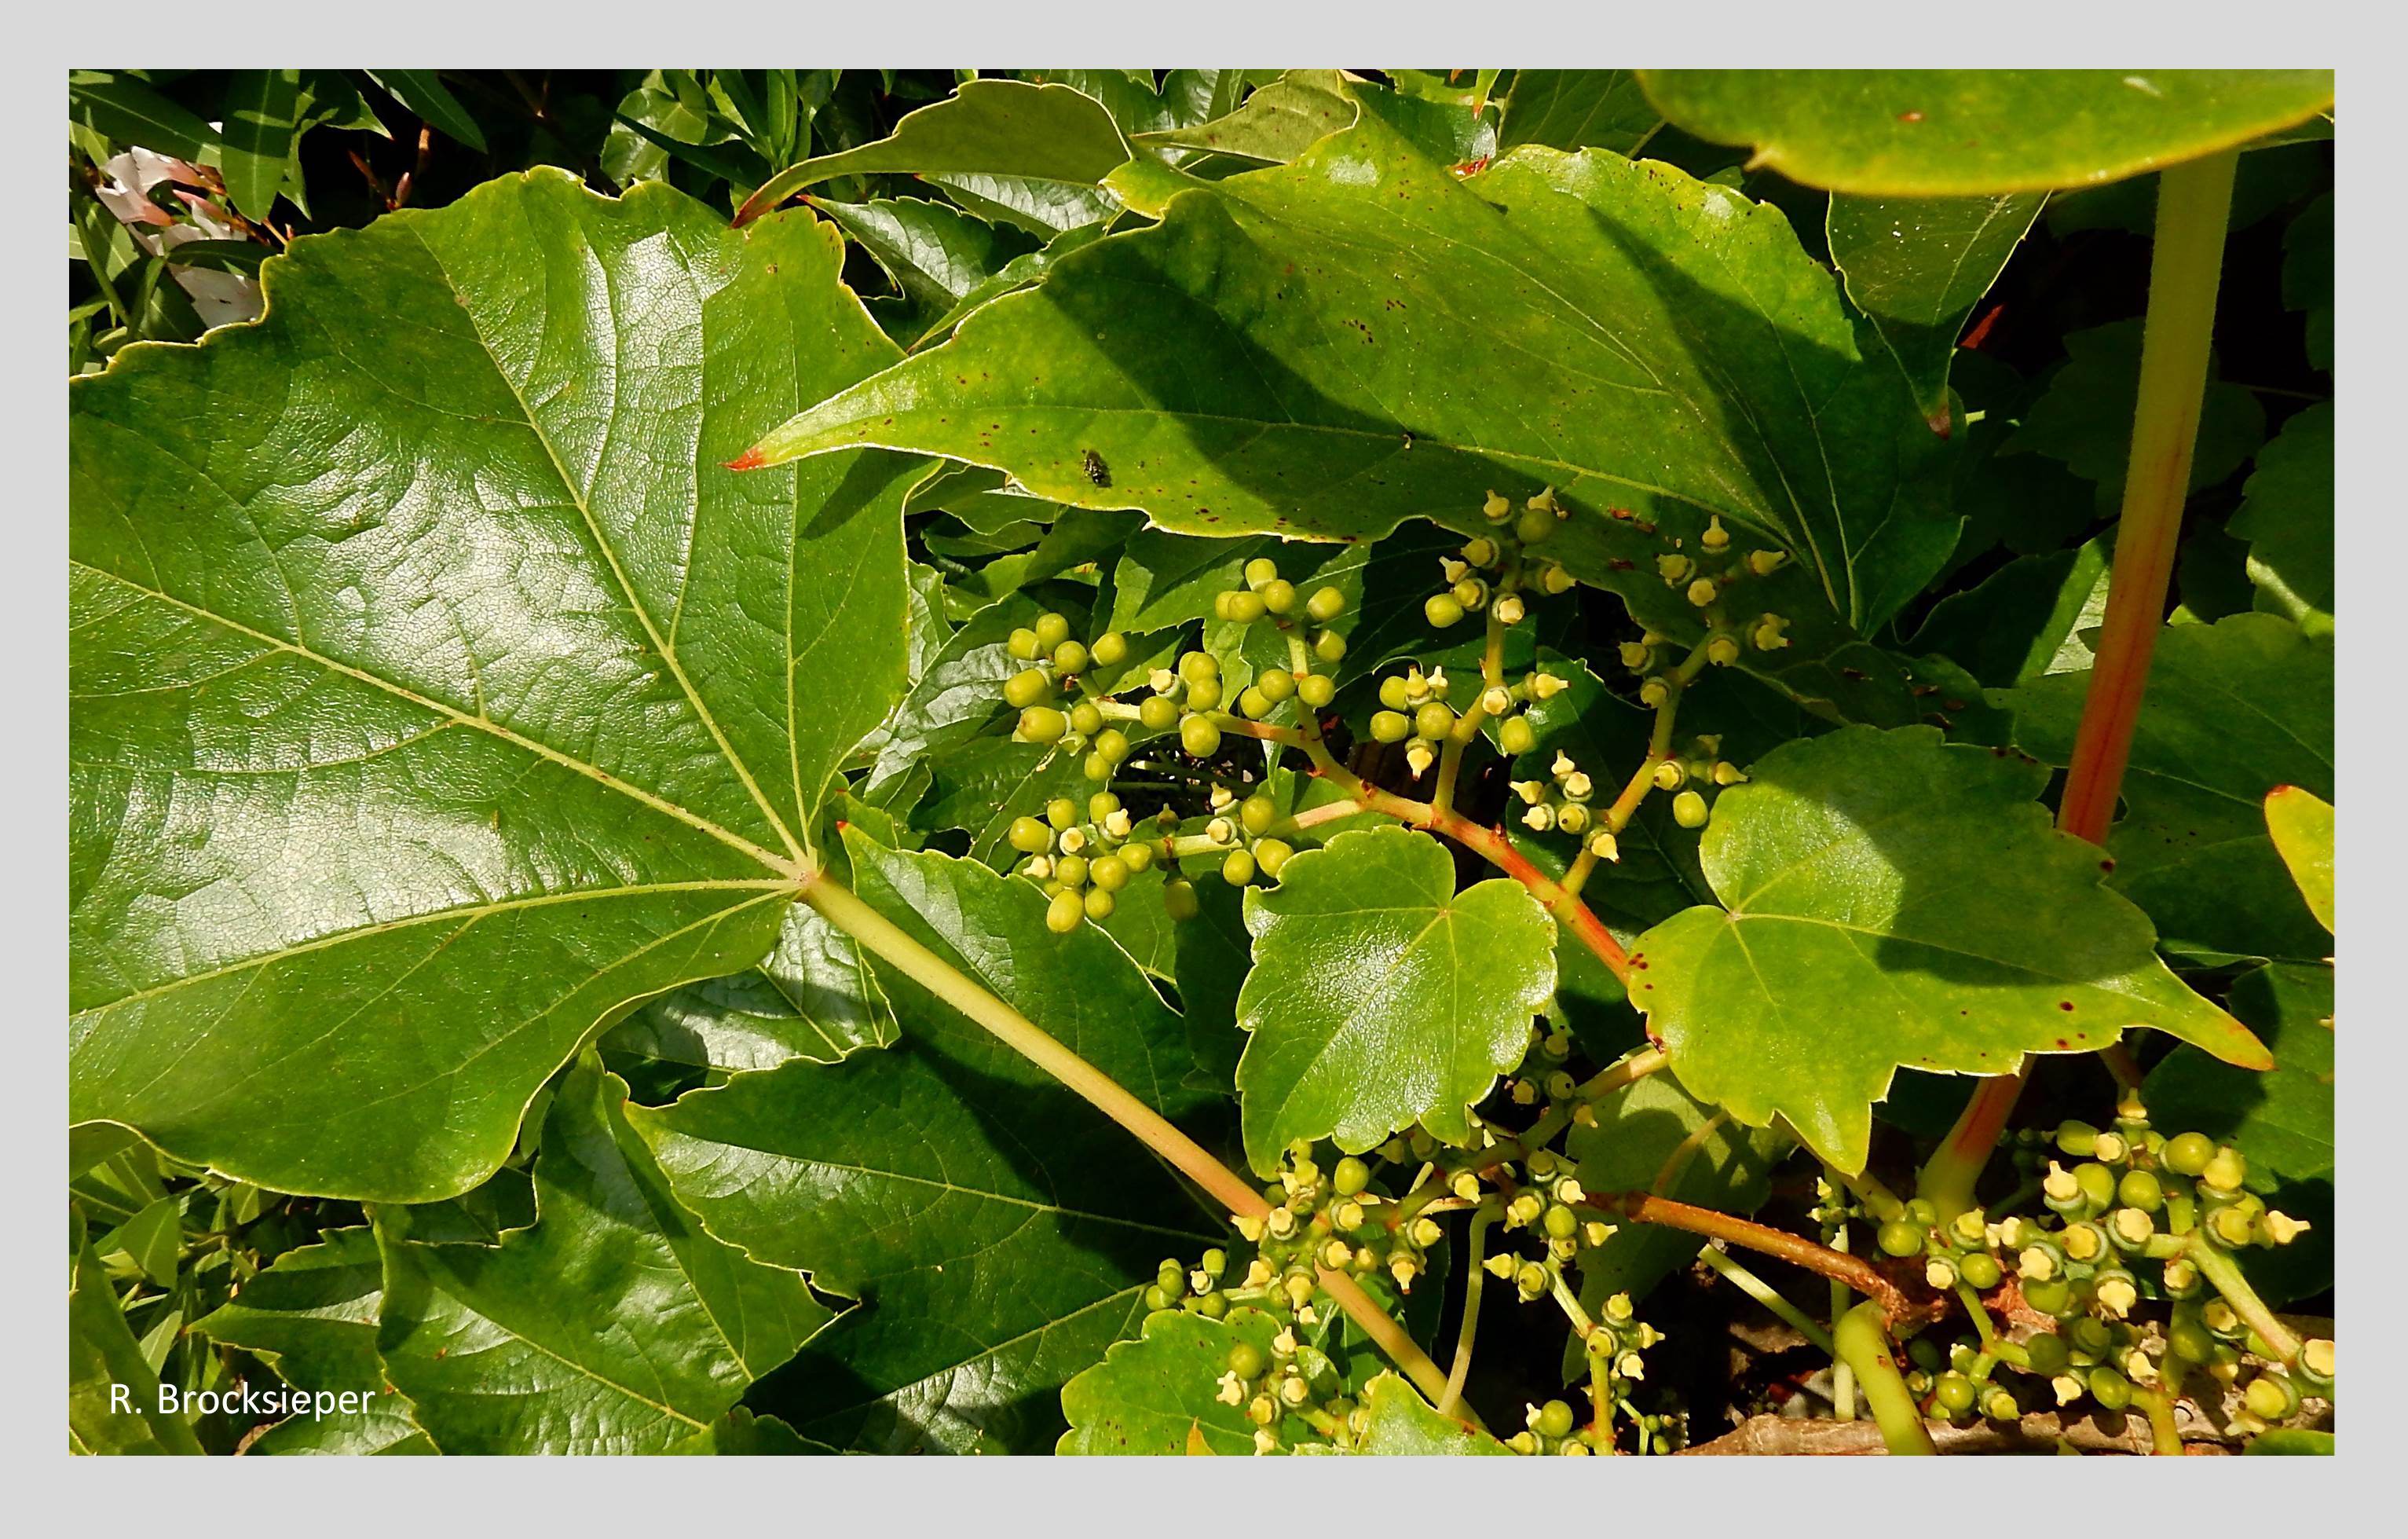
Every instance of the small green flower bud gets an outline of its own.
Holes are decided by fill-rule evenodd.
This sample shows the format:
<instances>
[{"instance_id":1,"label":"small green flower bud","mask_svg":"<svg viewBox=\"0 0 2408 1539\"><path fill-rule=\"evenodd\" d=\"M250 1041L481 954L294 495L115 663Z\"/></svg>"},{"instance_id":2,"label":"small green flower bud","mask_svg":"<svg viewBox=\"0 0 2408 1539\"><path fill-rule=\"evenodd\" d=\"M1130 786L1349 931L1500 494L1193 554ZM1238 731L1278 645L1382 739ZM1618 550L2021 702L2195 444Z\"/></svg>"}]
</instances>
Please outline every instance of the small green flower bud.
<instances>
[{"instance_id":1,"label":"small green flower bud","mask_svg":"<svg viewBox=\"0 0 2408 1539\"><path fill-rule=\"evenodd\" d=\"M1125 661L1128 654L1128 646L1125 637L1117 632L1109 632L1096 640L1090 651L1094 662L1107 668L1116 668Z\"/></svg>"},{"instance_id":2,"label":"small green flower bud","mask_svg":"<svg viewBox=\"0 0 2408 1539\"><path fill-rule=\"evenodd\" d=\"M1023 661L1034 661L1043 650L1035 630L1025 627L1017 627L1010 632L1006 644L1007 654L1013 659Z\"/></svg>"},{"instance_id":3,"label":"small green flower bud","mask_svg":"<svg viewBox=\"0 0 2408 1539\"><path fill-rule=\"evenodd\" d=\"M1695 563L1686 555L1671 553L1657 556L1656 566L1660 575L1668 584L1677 585L1687 581L1695 569Z\"/></svg>"},{"instance_id":4,"label":"small green flower bud","mask_svg":"<svg viewBox=\"0 0 2408 1539\"><path fill-rule=\"evenodd\" d=\"M1262 839L1254 846L1254 853L1258 869L1265 877L1276 879L1294 853L1293 847L1284 841L1277 839Z\"/></svg>"},{"instance_id":5,"label":"small green flower bud","mask_svg":"<svg viewBox=\"0 0 2408 1539\"><path fill-rule=\"evenodd\" d=\"M1260 590L1261 599L1268 611L1274 615L1284 615L1293 611L1298 599L1294 584L1284 580L1274 580Z\"/></svg>"},{"instance_id":6,"label":"small green flower bud","mask_svg":"<svg viewBox=\"0 0 2408 1539\"><path fill-rule=\"evenodd\" d=\"M1672 804L1672 811L1676 823L1686 828L1699 828L1709 821L1710 810L1701 795L1694 790L1684 790L1676 796Z\"/></svg>"},{"instance_id":7,"label":"small green flower bud","mask_svg":"<svg viewBox=\"0 0 2408 1539\"><path fill-rule=\"evenodd\" d=\"M1504 718L1498 725L1498 732L1500 750L1510 755L1517 755L1532 752L1538 743L1536 730L1526 717L1516 715Z\"/></svg>"},{"instance_id":8,"label":"small green flower bud","mask_svg":"<svg viewBox=\"0 0 2408 1539\"><path fill-rule=\"evenodd\" d=\"M1326 675L1315 673L1304 677L1297 686L1297 697L1305 706L1317 711L1329 705L1334 698L1336 687L1333 680Z\"/></svg>"},{"instance_id":9,"label":"small green flower bud","mask_svg":"<svg viewBox=\"0 0 2408 1539\"><path fill-rule=\"evenodd\" d=\"M1379 742L1393 743L1400 741L1412 734L1412 721L1398 711L1383 711L1374 713L1369 724L1372 737Z\"/></svg>"},{"instance_id":10,"label":"small green flower bud","mask_svg":"<svg viewBox=\"0 0 2408 1539\"><path fill-rule=\"evenodd\" d=\"M1346 655L1347 644L1344 637L1334 631L1324 630L1315 638L1312 648L1315 658L1325 665L1335 665Z\"/></svg>"},{"instance_id":11,"label":"small green flower bud","mask_svg":"<svg viewBox=\"0 0 2408 1539\"><path fill-rule=\"evenodd\" d=\"M1686 778L1685 769L1680 761L1669 758L1658 763L1651 774L1652 783L1657 789L1675 790L1683 785Z\"/></svg>"},{"instance_id":12,"label":"small green flower bud","mask_svg":"<svg viewBox=\"0 0 2408 1539\"><path fill-rule=\"evenodd\" d=\"M1034 743L1050 743L1060 740L1068 729L1069 723L1064 712L1048 707L1033 706L1021 712L1015 733L1023 741Z\"/></svg>"},{"instance_id":13,"label":"small green flower bud","mask_svg":"<svg viewBox=\"0 0 2408 1539\"><path fill-rule=\"evenodd\" d=\"M1054 691L1053 681L1043 670L1032 668L1015 674L1006 681L1002 692L1007 704L1015 710L1024 710L1050 698Z\"/></svg>"},{"instance_id":14,"label":"small green flower bud","mask_svg":"<svg viewBox=\"0 0 2408 1539\"><path fill-rule=\"evenodd\" d=\"M1425 605L1425 614L1427 621L1433 627L1443 629L1453 626L1463 619L1465 611L1463 604L1451 593L1442 593L1429 597Z\"/></svg>"},{"instance_id":15,"label":"small green flower bud","mask_svg":"<svg viewBox=\"0 0 2408 1539\"><path fill-rule=\"evenodd\" d=\"M1205 716L1190 714L1181 724L1182 747L1191 755L1199 758L1207 758L1215 755L1221 746L1222 733L1218 726Z\"/></svg>"},{"instance_id":16,"label":"small green flower bud","mask_svg":"<svg viewBox=\"0 0 2408 1539\"><path fill-rule=\"evenodd\" d=\"M1554 537L1560 521L1553 511L1531 508L1525 511L1515 521L1514 534L1526 547L1540 544Z\"/></svg>"},{"instance_id":17,"label":"small green flower bud","mask_svg":"<svg viewBox=\"0 0 2408 1539\"><path fill-rule=\"evenodd\" d=\"M1426 741L1437 741L1446 738L1451 731L1456 718L1453 709L1442 702L1434 700L1420 707L1414 717L1414 728L1417 735Z\"/></svg>"},{"instance_id":18,"label":"small green flower bud","mask_svg":"<svg viewBox=\"0 0 2408 1539\"><path fill-rule=\"evenodd\" d=\"M1168 731L1179 722L1181 713L1177 702L1166 696L1157 695L1149 697L1140 703L1139 709L1139 719L1141 725L1150 731L1160 732Z\"/></svg>"},{"instance_id":19,"label":"small green flower bud","mask_svg":"<svg viewBox=\"0 0 2408 1539\"><path fill-rule=\"evenodd\" d=\"M1312 620L1325 626L1345 611L1346 602L1343 593L1332 586L1324 586L1315 591L1307 601L1307 613Z\"/></svg>"},{"instance_id":20,"label":"small green flower bud","mask_svg":"<svg viewBox=\"0 0 2408 1539\"><path fill-rule=\"evenodd\" d=\"M1220 870L1224 880L1232 885L1242 886L1250 883L1255 874L1256 863L1254 856L1244 849L1230 852Z\"/></svg>"},{"instance_id":21,"label":"small green flower bud","mask_svg":"<svg viewBox=\"0 0 2408 1539\"><path fill-rule=\"evenodd\" d=\"M1033 632L1040 651L1050 653L1070 637L1070 625L1067 617L1057 612L1049 611L1039 615L1034 624Z\"/></svg>"},{"instance_id":22,"label":"small green flower bud","mask_svg":"<svg viewBox=\"0 0 2408 1539\"><path fill-rule=\"evenodd\" d=\"M1730 636L1717 634L1707 642L1706 656L1709 663L1718 667L1730 667L1740 659L1741 651L1738 641Z\"/></svg>"},{"instance_id":23,"label":"small green flower bud","mask_svg":"<svg viewBox=\"0 0 2408 1539\"><path fill-rule=\"evenodd\" d=\"M1215 605L1222 617L1234 623L1249 625L1263 618L1268 611L1266 601L1260 595L1251 592L1239 591L1223 595Z\"/></svg>"},{"instance_id":24,"label":"small green flower bud","mask_svg":"<svg viewBox=\"0 0 2408 1539\"><path fill-rule=\"evenodd\" d=\"M1040 855L1050 852L1053 847L1054 830L1036 818L1023 815L1015 818L1008 829L1007 839L1011 847L1025 854Z\"/></svg>"},{"instance_id":25,"label":"small green flower bud","mask_svg":"<svg viewBox=\"0 0 2408 1539\"><path fill-rule=\"evenodd\" d=\"M1962 1257L1957 1263L1958 1273L1965 1283L1979 1291L1985 1292L1999 1286L2002 1278L2002 1270L1995 1258L1985 1252L1972 1252Z\"/></svg>"},{"instance_id":26,"label":"small green flower bud","mask_svg":"<svg viewBox=\"0 0 2408 1539\"><path fill-rule=\"evenodd\" d=\"M1102 729L1103 718L1099 708L1091 701L1082 701L1071 708L1068 718L1071 730L1085 737L1092 737Z\"/></svg>"},{"instance_id":27,"label":"small green flower bud","mask_svg":"<svg viewBox=\"0 0 2408 1539\"><path fill-rule=\"evenodd\" d=\"M2215 1143L2202 1133L2189 1130L2168 1140L2161 1157L2164 1166L2181 1176L2197 1177L2203 1172L2215 1153Z\"/></svg>"},{"instance_id":28,"label":"small green flower bud","mask_svg":"<svg viewBox=\"0 0 2408 1539\"><path fill-rule=\"evenodd\" d=\"M1078 893L1066 890L1055 895L1050 901L1045 917L1047 928L1055 934L1067 934L1077 928L1084 913L1082 902Z\"/></svg>"}]
</instances>

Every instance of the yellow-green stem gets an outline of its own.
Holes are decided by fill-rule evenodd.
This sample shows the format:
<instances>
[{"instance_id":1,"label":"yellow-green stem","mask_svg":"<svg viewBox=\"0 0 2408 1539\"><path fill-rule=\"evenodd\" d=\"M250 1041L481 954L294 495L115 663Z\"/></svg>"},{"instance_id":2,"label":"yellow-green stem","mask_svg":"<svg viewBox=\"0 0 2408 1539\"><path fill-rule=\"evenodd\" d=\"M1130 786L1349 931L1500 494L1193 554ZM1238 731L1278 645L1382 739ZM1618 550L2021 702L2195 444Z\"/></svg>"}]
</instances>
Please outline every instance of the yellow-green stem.
<instances>
[{"instance_id":1,"label":"yellow-green stem","mask_svg":"<svg viewBox=\"0 0 2408 1539\"><path fill-rule=\"evenodd\" d=\"M1102 1111L1203 1189L1238 1218L1260 1218L1270 1210L1261 1192L1234 1172L1136 1096L904 931L843 885L822 873L802 888L801 899L875 954ZM1324 1270L1318 1283L1361 1326L1426 1397L1443 1393L1445 1377L1397 1321L1345 1273Z\"/></svg>"},{"instance_id":2,"label":"yellow-green stem","mask_svg":"<svg viewBox=\"0 0 2408 1539\"><path fill-rule=\"evenodd\" d=\"M1869 1300L1849 1310L1835 1325L1832 1334L1834 1350L1856 1375L1888 1452L1894 1455L1937 1455L1937 1451L1918 1409L1899 1371L1879 1304Z\"/></svg>"},{"instance_id":3,"label":"yellow-green stem","mask_svg":"<svg viewBox=\"0 0 2408 1539\"><path fill-rule=\"evenodd\" d=\"M1466 1247L1466 1287L1455 1355L1435 1405L1441 1414L1455 1414L1472 1359L1485 1273L1483 1263L1483 1252L1487 1229L1496 1219L1498 1211L1494 1204L1484 1204L1471 1218Z\"/></svg>"}]
</instances>

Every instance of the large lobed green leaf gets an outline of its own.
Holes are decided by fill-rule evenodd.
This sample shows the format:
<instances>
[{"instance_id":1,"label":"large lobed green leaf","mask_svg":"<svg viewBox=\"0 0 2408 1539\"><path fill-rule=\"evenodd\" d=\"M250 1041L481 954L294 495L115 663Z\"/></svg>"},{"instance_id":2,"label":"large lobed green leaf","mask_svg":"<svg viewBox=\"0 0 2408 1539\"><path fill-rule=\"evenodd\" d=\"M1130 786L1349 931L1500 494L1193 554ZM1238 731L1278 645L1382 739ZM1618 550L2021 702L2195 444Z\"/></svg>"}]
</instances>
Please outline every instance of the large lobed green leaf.
<instances>
[{"instance_id":1,"label":"large lobed green leaf","mask_svg":"<svg viewBox=\"0 0 2408 1539\"><path fill-rule=\"evenodd\" d=\"M1254 939L1254 963L1239 997L1238 1020L1250 1036L1237 1070L1246 1156L1258 1173L1272 1174L1290 1141L1334 1138L1341 1149L1358 1153L1417 1123L1444 1142L1465 1143L1472 1133L1467 1113L1527 1051L1532 1019L1555 986L1555 923L1520 884L1498 877L1456 892L1453 857L1431 835L1394 827L1351 831L1288 859L1276 887L1248 892L1244 918Z\"/></svg>"},{"instance_id":2,"label":"large lobed green leaf","mask_svg":"<svg viewBox=\"0 0 2408 1539\"><path fill-rule=\"evenodd\" d=\"M1832 261L1842 271L1850 299L1870 319L1904 374L1933 430L1948 432L1950 412L1946 386L1950 363L1966 319L1999 275L2046 200L2041 194L2028 194L1961 199L1880 199L1835 195L1830 200L1826 227Z\"/></svg>"},{"instance_id":3,"label":"large lobed green leaf","mask_svg":"<svg viewBox=\"0 0 2408 1539\"><path fill-rule=\"evenodd\" d=\"M809 1269L817 1284L863 1301L754 1399L810 1438L858 1450L1042 1450L1059 1431L1058 1388L1142 1317L1141 1292L1165 1255L1191 1256L1211 1243L1216 1227L1121 1130L987 1032L899 972L882 973L904 1030L896 1046L825 1067L799 1062L634 1115L681 1199L712 1230L768 1263ZM1033 885L954 857L882 849L853 832L846 839L860 898L1157 1109L1175 1115L1197 1110L1208 1097L1184 1087L1184 1029L1124 952L1092 926L1057 937L1043 926L1044 898Z\"/></svg>"},{"instance_id":4,"label":"large lobed green leaf","mask_svg":"<svg viewBox=\"0 0 2408 1539\"><path fill-rule=\"evenodd\" d=\"M1676 125L1707 140L1755 147L1753 162L1809 186L1877 196L1973 196L2049 191L2109 181L2249 142L2329 110L2334 98L2330 70L1644 70L1639 76L1652 101Z\"/></svg>"},{"instance_id":5,"label":"large lobed green leaf","mask_svg":"<svg viewBox=\"0 0 2408 1539\"><path fill-rule=\"evenodd\" d=\"M1899 1067L1975 1073L2012 1072L2026 1054L2099 1049L2133 1026L2154 1026L2242 1067L2268 1068L2266 1050L2243 1026L2182 985L2156 956L2149 923L2138 909L2104 887L2098 848L2054 829L2035 798L2048 781L2044 767L2002 750L1946 745L1935 727L1853 728L1787 744L1751 765L1752 781L1722 792L1700 848L1705 873L1724 907L1695 907L1647 931L1632 948L1632 994L1687 1089L1755 1127L1783 1115L1817 1155L1853 1172L1867 1158L1870 1103L1884 1097Z\"/></svg>"},{"instance_id":6,"label":"large lobed green leaf","mask_svg":"<svg viewBox=\"0 0 2408 1539\"><path fill-rule=\"evenodd\" d=\"M450 1453L658 1453L704 1431L757 1380L834 1317L796 1271L762 1264L703 1232L670 1193L646 1145L626 1124L625 1086L588 1059L569 1072L553 1098L536 1170L538 1223L490 1246L417 1243L398 1226L380 1226L385 1287L376 1344L387 1372L437 1446Z\"/></svg>"},{"instance_id":7,"label":"large lobed green leaf","mask_svg":"<svg viewBox=\"0 0 2408 1539\"><path fill-rule=\"evenodd\" d=\"M742 478L718 468L778 418L897 356L839 281L838 236L801 213L739 232L663 184L605 200L555 171L487 184L450 207L302 241L265 267L268 315L190 348L134 349L70 390L71 1114L134 1125L171 1155L287 1191L419 1201L466 1189L501 1162L535 1088L624 1002L683 982L734 973L770 949L830 773L902 688L906 593L899 504L912 467L873 454Z\"/></svg>"},{"instance_id":8,"label":"large lobed green leaf","mask_svg":"<svg viewBox=\"0 0 2408 1539\"><path fill-rule=\"evenodd\" d=\"M2170 625L2157 640L2121 791L2125 813L2108 836L2114 887L2147 912L2165 942L2209 957L2236 956L2319 960L2331 953L2331 939L2302 899L2268 833L2263 800L2276 786L2292 785L2329 800L2335 785L2333 639L2305 635L2288 620L2264 613L2241 613L2211 625ZM2069 763L2091 675L2087 670L2040 678L2014 694L2015 741L2051 765Z\"/></svg>"},{"instance_id":9,"label":"large lobed green leaf","mask_svg":"<svg viewBox=\"0 0 2408 1539\"><path fill-rule=\"evenodd\" d=\"M1697 634L1698 613L1654 575L1654 558L1718 513L1746 538L1793 550L1799 562L1738 602L1798 615L1800 645L1770 665L1819 671L1811 687L1836 692L1827 653L1897 611L1946 558L1957 527L1944 502L1945 456L1888 357L1870 356L1829 274L1806 256L1781 213L1659 165L1526 146L1469 178L1429 159L1367 93L1360 121L1283 165L1178 191L1158 226L1106 237L1054 263L1038 288L999 300L967 320L952 340L796 417L760 445L770 463L862 444L906 446L1004 469L1039 496L1082 506L1143 509L1155 525L1185 533L1369 539L1418 514L1473 530L1489 488L1523 496L1552 483L1575 511L1552 548L1578 575L1623 593L1641 618L1668 634Z\"/></svg>"}]
</instances>

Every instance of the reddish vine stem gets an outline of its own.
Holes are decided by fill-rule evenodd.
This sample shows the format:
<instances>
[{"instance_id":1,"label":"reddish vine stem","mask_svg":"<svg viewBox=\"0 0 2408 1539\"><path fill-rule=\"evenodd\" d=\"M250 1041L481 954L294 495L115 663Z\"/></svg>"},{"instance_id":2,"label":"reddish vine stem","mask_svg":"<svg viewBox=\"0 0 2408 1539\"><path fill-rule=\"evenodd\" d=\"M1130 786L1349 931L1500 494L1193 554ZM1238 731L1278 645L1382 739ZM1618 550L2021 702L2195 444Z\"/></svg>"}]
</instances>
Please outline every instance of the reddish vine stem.
<instances>
[{"instance_id":1,"label":"reddish vine stem","mask_svg":"<svg viewBox=\"0 0 2408 1539\"><path fill-rule=\"evenodd\" d=\"M1894 1281L1862 1258L1752 1221L1646 1192L1586 1193L1584 1204L1636 1221L1673 1228L1741 1246L1788 1261L1842 1283L1878 1303L1885 1316L1894 1322L1929 1317L1934 1309L1913 1299Z\"/></svg>"},{"instance_id":2,"label":"reddish vine stem","mask_svg":"<svg viewBox=\"0 0 2408 1539\"><path fill-rule=\"evenodd\" d=\"M2096 844L2103 843L2116 806L2178 550L2196 433L2201 412L2217 289L2238 152L2226 151L2162 171L2135 421L2104 621L2059 808L2058 828ZM2014 1073L1985 1080L1924 1172L1921 1193L1941 1207L1942 1222L1971 1207L1973 1186L2029 1073L2029 1060Z\"/></svg>"}]
</instances>

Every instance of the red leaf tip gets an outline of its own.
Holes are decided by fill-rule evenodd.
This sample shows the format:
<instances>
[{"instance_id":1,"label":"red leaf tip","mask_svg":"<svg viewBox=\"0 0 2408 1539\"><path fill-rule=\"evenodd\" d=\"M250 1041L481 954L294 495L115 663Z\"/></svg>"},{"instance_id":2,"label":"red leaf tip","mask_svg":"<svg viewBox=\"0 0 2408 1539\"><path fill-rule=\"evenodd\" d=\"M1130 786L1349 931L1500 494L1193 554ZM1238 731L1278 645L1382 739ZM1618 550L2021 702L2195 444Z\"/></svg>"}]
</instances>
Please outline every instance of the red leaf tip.
<instances>
[{"instance_id":1,"label":"red leaf tip","mask_svg":"<svg viewBox=\"0 0 2408 1539\"><path fill-rule=\"evenodd\" d=\"M745 471L762 467L767 461L759 447L755 446L747 450L736 459L724 463L724 467L736 471Z\"/></svg>"}]
</instances>

